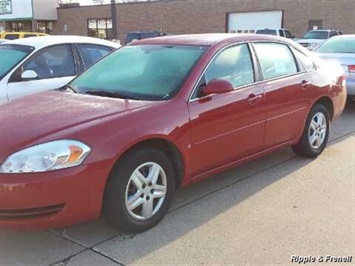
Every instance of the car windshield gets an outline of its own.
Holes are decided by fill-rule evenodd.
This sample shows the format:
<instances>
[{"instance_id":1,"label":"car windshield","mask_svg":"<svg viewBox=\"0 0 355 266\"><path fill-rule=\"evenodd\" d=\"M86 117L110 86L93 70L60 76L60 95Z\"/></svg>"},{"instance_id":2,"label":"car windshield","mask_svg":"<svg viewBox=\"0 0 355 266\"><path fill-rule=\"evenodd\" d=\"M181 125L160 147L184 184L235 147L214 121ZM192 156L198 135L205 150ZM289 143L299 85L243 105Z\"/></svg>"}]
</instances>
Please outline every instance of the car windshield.
<instances>
[{"instance_id":1,"label":"car windshield","mask_svg":"<svg viewBox=\"0 0 355 266\"><path fill-rule=\"evenodd\" d=\"M303 38L304 39L328 39L329 37L329 32L327 31L311 31L307 32Z\"/></svg>"},{"instance_id":2,"label":"car windshield","mask_svg":"<svg viewBox=\"0 0 355 266\"><path fill-rule=\"evenodd\" d=\"M15 66L21 61L29 54L30 54L34 47L18 45L13 45L1 44L0 47L0 79L1 79Z\"/></svg>"},{"instance_id":3,"label":"car windshield","mask_svg":"<svg viewBox=\"0 0 355 266\"><path fill-rule=\"evenodd\" d=\"M259 34L273 35L277 35L277 31L276 30L268 29L263 29L261 30L257 30L256 33Z\"/></svg>"},{"instance_id":4,"label":"car windshield","mask_svg":"<svg viewBox=\"0 0 355 266\"><path fill-rule=\"evenodd\" d=\"M134 45L121 48L112 54L91 67L72 82L69 86L74 90L80 93L109 97L146 100L164 100L172 98L178 91L192 69L207 48L203 46L162 45L161 45Z\"/></svg>"},{"instance_id":5,"label":"car windshield","mask_svg":"<svg viewBox=\"0 0 355 266\"><path fill-rule=\"evenodd\" d=\"M316 50L316 52L321 53L351 53L355 54L355 37L353 38L340 38L330 39L327 41Z\"/></svg>"}]
</instances>

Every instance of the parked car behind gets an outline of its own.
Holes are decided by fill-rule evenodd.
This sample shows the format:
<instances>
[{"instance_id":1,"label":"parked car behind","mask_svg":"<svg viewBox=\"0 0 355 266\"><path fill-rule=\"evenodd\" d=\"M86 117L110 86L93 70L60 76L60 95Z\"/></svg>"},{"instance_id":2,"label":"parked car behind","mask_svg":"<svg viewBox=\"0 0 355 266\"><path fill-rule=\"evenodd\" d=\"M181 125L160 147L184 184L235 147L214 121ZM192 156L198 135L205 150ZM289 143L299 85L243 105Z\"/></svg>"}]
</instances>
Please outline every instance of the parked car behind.
<instances>
[{"instance_id":1,"label":"parked car behind","mask_svg":"<svg viewBox=\"0 0 355 266\"><path fill-rule=\"evenodd\" d=\"M291 32L289 30L281 28L276 28L272 29L270 28L266 28L264 29L260 29L256 30L255 34L260 34L271 35L283 37L291 39L295 38L295 36L291 34Z\"/></svg>"},{"instance_id":2,"label":"parked car behind","mask_svg":"<svg viewBox=\"0 0 355 266\"><path fill-rule=\"evenodd\" d=\"M325 42L313 51L322 59L331 61L335 61L341 65L344 69L346 76L347 92L348 96L355 97L355 35L344 35L340 36L337 36L330 39Z\"/></svg>"},{"instance_id":3,"label":"parked car behind","mask_svg":"<svg viewBox=\"0 0 355 266\"><path fill-rule=\"evenodd\" d=\"M47 34L38 32L0 32L0 38L6 39L8 40L12 40L24 38L35 37L43 36L47 36Z\"/></svg>"},{"instance_id":4,"label":"parked car behind","mask_svg":"<svg viewBox=\"0 0 355 266\"><path fill-rule=\"evenodd\" d=\"M336 30L311 30L306 33L302 39L297 40L298 43L309 50L313 50L328 39L343 34L342 31Z\"/></svg>"},{"instance_id":5,"label":"parked car behind","mask_svg":"<svg viewBox=\"0 0 355 266\"><path fill-rule=\"evenodd\" d=\"M15 40L0 44L0 104L4 103L23 96L47 90L56 89L65 85L85 69L104 56L120 46L116 43L88 37L70 36L47 36L43 37L37 37Z\"/></svg>"},{"instance_id":6,"label":"parked car behind","mask_svg":"<svg viewBox=\"0 0 355 266\"><path fill-rule=\"evenodd\" d=\"M315 157L322 153L328 141L331 122L339 117L347 101L343 69L333 68L325 62L315 62L304 48L285 38L252 34L204 34L173 36L141 40L119 49L94 65L79 76L63 89L25 97L0 106L0 188L0 226L11 228L42 228L64 226L97 218L102 213L109 222L122 231L133 232L143 231L157 224L168 211L175 189L192 183L290 144L297 155Z\"/></svg>"},{"instance_id":7,"label":"parked car behind","mask_svg":"<svg viewBox=\"0 0 355 266\"><path fill-rule=\"evenodd\" d=\"M151 38L163 36L167 35L158 31L142 31L144 32L134 31L136 32L131 32L127 33L124 44L128 44L134 41L149 38Z\"/></svg>"}]
</instances>

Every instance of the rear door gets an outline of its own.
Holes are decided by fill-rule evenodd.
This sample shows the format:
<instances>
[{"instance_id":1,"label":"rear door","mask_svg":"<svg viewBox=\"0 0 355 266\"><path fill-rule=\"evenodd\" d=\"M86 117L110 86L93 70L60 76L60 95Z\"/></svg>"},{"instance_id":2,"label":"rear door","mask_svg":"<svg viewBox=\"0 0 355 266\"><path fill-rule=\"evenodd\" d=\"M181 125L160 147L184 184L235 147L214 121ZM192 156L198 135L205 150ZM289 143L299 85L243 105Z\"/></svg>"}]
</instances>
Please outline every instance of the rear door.
<instances>
[{"instance_id":1,"label":"rear door","mask_svg":"<svg viewBox=\"0 0 355 266\"><path fill-rule=\"evenodd\" d=\"M308 72L299 66L299 64L289 46L281 43L262 42L258 43L252 43L259 60L265 87L265 113L266 117L265 132L265 148L273 147L289 141L297 137L302 129L311 101L311 87L312 81Z\"/></svg>"},{"instance_id":2,"label":"rear door","mask_svg":"<svg viewBox=\"0 0 355 266\"><path fill-rule=\"evenodd\" d=\"M24 62L13 74L8 81L7 88L9 100L12 100L24 96L48 90L60 88L72 80L77 75L77 67L74 60L71 46L67 44L57 45L44 48ZM37 79L29 80L23 80L21 77L22 73L27 70L31 70L35 71L38 77Z\"/></svg>"},{"instance_id":3,"label":"rear door","mask_svg":"<svg viewBox=\"0 0 355 266\"><path fill-rule=\"evenodd\" d=\"M194 176L219 166L225 165L242 157L259 151L263 147L264 124L265 120L264 111L263 84L256 84L257 77L252 58L251 53L247 44L241 44L227 48L216 55L207 68L201 77L194 94L188 105L190 114L192 135L193 167L193 174ZM235 89L230 92L205 96L201 94L201 90L210 81L216 79L223 79L229 81Z\"/></svg>"}]
</instances>

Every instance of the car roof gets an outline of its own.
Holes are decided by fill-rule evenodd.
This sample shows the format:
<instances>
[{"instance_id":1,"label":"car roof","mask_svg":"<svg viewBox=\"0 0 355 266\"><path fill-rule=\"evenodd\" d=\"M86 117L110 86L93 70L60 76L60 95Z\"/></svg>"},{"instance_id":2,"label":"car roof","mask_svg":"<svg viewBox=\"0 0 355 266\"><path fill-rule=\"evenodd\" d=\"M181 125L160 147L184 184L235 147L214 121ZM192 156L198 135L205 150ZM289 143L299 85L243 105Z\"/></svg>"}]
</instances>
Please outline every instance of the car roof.
<instances>
[{"instance_id":1,"label":"car roof","mask_svg":"<svg viewBox=\"0 0 355 266\"><path fill-rule=\"evenodd\" d=\"M249 34L227 33L215 33L211 34L200 34L178 35L172 35L152 38L140 40L134 42L129 45L146 44L164 44L187 45L195 45L208 46L216 44L220 42L227 41L240 42L244 41L263 40L275 40L279 41L285 39L276 36L266 35Z\"/></svg>"},{"instance_id":2,"label":"car roof","mask_svg":"<svg viewBox=\"0 0 355 266\"><path fill-rule=\"evenodd\" d=\"M96 38L79 36L65 35L55 35L51 36L48 36L32 37L13 40L6 42L6 44L10 44L25 45L35 47L36 49L40 49L44 47L59 44L63 44L68 43L66 44L75 43L89 43L108 46L115 48L116 48L120 47L120 45L116 43L109 41Z\"/></svg>"}]
</instances>

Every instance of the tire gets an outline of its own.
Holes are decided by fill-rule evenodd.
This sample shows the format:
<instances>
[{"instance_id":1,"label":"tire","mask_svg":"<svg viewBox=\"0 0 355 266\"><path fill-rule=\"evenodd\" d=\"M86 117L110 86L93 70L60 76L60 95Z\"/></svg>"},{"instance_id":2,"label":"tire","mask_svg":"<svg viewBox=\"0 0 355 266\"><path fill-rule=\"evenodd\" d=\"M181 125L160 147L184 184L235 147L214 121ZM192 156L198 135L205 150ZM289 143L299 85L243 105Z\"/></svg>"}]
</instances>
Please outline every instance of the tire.
<instances>
[{"instance_id":1,"label":"tire","mask_svg":"<svg viewBox=\"0 0 355 266\"><path fill-rule=\"evenodd\" d=\"M328 141L330 128L330 119L329 113L325 106L320 104L316 104L311 110L308 115L302 136L299 142L291 147L297 155L312 158L316 157L322 153L326 146Z\"/></svg>"},{"instance_id":2,"label":"tire","mask_svg":"<svg viewBox=\"0 0 355 266\"><path fill-rule=\"evenodd\" d=\"M103 206L103 216L111 225L123 232L132 233L136 233L144 231L152 227L161 221L167 212L169 208L175 189L175 175L172 163L168 158L166 154L158 150L149 148L145 149L133 150L125 155L116 165L111 174L107 182L105 190Z\"/></svg>"}]
</instances>

